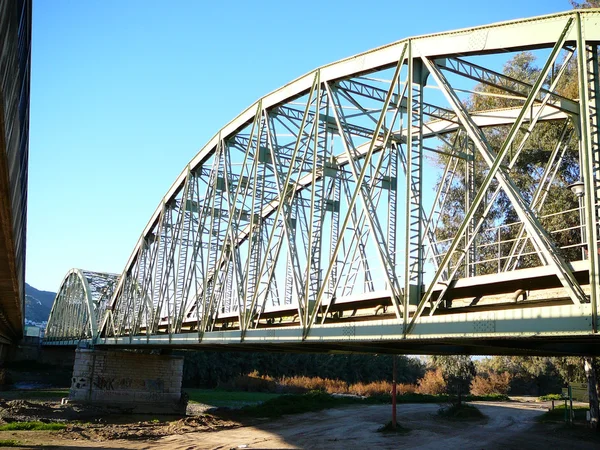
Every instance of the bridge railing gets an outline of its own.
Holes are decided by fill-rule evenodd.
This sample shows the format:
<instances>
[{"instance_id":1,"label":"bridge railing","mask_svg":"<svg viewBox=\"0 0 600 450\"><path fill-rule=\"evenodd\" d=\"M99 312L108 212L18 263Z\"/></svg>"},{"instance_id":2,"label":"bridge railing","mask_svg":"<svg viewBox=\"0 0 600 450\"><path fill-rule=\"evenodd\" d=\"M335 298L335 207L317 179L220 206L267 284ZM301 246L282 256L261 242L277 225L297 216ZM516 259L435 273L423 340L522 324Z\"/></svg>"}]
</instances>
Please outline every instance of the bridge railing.
<instances>
[{"instance_id":1,"label":"bridge railing","mask_svg":"<svg viewBox=\"0 0 600 450\"><path fill-rule=\"evenodd\" d=\"M480 233L481 237L485 237L486 243L478 239L473 247L474 260L461 263L461 276L466 277L486 274L499 273L522 268L536 267L544 265L542 258L524 229L522 220L483 229ZM586 260L588 256L587 244L585 237L582 208L578 207L562 211L542 215L538 217L564 258L568 261ZM445 239L437 242L438 247L445 248L453 239ZM440 260L445 256L447 252L443 251L436 256Z\"/></svg>"}]
</instances>

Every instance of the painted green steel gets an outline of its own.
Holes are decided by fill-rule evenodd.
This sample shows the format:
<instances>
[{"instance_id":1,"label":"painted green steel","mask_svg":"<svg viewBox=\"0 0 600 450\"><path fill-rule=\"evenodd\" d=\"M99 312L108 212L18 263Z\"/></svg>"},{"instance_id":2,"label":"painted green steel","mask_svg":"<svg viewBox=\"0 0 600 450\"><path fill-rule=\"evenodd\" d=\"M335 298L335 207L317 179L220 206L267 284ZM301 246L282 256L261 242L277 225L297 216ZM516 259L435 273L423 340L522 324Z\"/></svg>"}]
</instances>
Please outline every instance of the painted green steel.
<instances>
[{"instance_id":1,"label":"painted green steel","mask_svg":"<svg viewBox=\"0 0 600 450\"><path fill-rule=\"evenodd\" d=\"M91 272L78 269L71 269L64 278L56 297L51 310L45 332L44 340L81 340L92 339L98 335L99 320L104 314L118 276L113 274Z\"/></svg>"},{"instance_id":2,"label":"painted green steel","mask_svg":"<svg viewBox=\"0 0 600 450\"><path fill-rule=\"evenodd\" d=\"M590 49L586 42L585 36L587 30L582 23L582 16L577 14L577 57L579 81L580 105L579 118L583 165L582 170L585 193L584 197L585 209L585 227L588 249L596 249L598 240L598 225L599 216L598 201L599 151L598 120L600 87L598 83L598 59L597 45L592 45ZM590 264L590 298L593 310L594 331L598 332L598 302L600 302L600 263L597 251L587 251ZM590 92L594 94L590 100Z\"/></svg>"},{"instance_id":3,"label":"painted green steel","mask_svg":"<svg viewBox=\"0 0 600 450\"><path fill-rule=\"evenodd\" d=\"M572 354L596 352L599 272L597 249L599 152L598 119L598 51L600 10L576 11L406 39L317 69L262 98L219 131L186 166L151 217L119 278L112 278L103 298L110 298L104 313L91 299L83 270L68 274L57 297L45 345L70 345L79 340L95 345L290 349L296 351L477 352L533 351ZM585 188L584 207L547 211L548 198L568 184L559 169L566 158L575 159ZM542 67L530 83L494 69L496 56L528 50L544 59ZM522 192L512 171L527 153L534 134L545 133L549 160L530 163L531 191ZM505 102L506 108L477 110L465 103L465 95ZM558 89L576 69L580 100L568 99ZM520 221L500 224L490 214L506 198L503 208ZM464 192L452 198L458 184ZM544 132L551 124L556 133Z\"/></svg>"}]
</instances>

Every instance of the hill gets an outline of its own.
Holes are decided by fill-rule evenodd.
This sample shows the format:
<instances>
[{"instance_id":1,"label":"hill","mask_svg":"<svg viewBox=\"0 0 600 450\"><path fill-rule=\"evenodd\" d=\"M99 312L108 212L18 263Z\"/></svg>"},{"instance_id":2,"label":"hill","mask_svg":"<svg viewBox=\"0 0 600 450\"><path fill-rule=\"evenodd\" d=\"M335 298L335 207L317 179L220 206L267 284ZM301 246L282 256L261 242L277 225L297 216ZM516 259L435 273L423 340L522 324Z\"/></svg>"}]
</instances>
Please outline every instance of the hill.
<instances>
[{"instance_id":1,"label":"hill","mask_svg":"<svg viewBox=\"0 0 600 450\"><path fill-rule=\"evenodd\" d=\"M35 323L46 322L48 319L52 305L57 294L53 292L39 290L26 283L25 286L25 319Z\"/></svg>"}]
</instances>

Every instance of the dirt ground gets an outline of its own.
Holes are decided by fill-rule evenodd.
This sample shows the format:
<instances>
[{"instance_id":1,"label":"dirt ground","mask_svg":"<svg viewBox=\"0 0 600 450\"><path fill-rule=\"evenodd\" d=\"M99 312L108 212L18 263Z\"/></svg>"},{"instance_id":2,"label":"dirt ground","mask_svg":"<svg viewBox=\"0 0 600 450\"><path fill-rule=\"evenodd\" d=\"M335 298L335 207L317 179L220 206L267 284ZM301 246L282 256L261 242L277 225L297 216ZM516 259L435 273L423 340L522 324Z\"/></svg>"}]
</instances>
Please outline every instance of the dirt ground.
<instances>
[{"instance_id":1,"label":"dirt ground","mask_svg":"<svg viewBox=\"0 0 600 450\"><path fill-rule=\"evenodd\" d=\"M236 421L234 415L227 418L202 413L202 407L196 406L188 411L188 417L180 419L106 415L106 411L80 408L72 405L61 405L57 402L37 402L15 400L0 403L0 418L11 420L68 420L67 429L58 432L36 431L0 431L0 440L16 440L23 444L14 448L119 449L190 449L335 449L370 448L391 449L403 448L434 449L442 448L479 449L516 449L563 448L594 449L600 448L599 436L581 427L571 429L559 424L540 424L535 419L547 409L547 405L528 402L514 402L506 403L478 402L477 406L489 418L479 422L454 422L440 419L435 415L439 406L434 404L404 404L398 406L398 422L410 431L405 434L382 433L377 430L390 420L391 409L389 405L354 406L284 417L277 420L256 419L246 423Z\"/></svg>"}]
</instances>

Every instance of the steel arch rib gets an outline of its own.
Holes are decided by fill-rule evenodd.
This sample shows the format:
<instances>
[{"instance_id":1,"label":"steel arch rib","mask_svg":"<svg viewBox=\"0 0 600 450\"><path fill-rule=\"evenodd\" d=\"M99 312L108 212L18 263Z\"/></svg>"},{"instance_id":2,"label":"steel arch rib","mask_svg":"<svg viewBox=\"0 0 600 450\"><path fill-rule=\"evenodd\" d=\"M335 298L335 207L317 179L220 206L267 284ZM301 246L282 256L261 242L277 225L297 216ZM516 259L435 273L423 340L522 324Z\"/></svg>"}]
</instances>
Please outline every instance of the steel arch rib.
<instances>
[{"instance_id":1,"label":"steel arch rib","mask_svg":"<svg viewBox=\"0 0 600 450\"><path fill-rule=\"evenodd\" d=\"M256 125L262 114L308 94L307 113L311 102L316 101L317 118L321 107L319 101L313 99L313 89L318 78L316 99L321 95L319 88L349 78L368 74L378 70L391 69L397 64L405 46L411 45L412 59L422 58L431 61L451 55L485 54L497 51L518 50L552 47L556 42L556 29L563 29L575 16L580 17L588 40L600 40L600 27L594 26L600 15L598 9L582 12L568 12L531 19L526 19L406 39L318 68L263 97L222 128L198 153L184 169L164 196L142 233L128 261L111 300L110 309L114 309L116 300L125 287L126 277L131 274L144 243L155 237L152 233L164 214L170 213L165 205L172 205L190 180L189 174L202 168L203 164L219 152L220 146L247 126ZM513 123L520 113L521 108L479 112L471 116L473 122L477 127L495 126ZM455 131L460 127L455 117L424 122L422 138ZM323 173L315 170L312 176L308 175L295 181L294 195L317 184ZM549 102L539 120L558 120L570 117L560 108ZM259 221L279 211L282 200L281 196L264 203ZM255 223L251 222L248 226L237 231L231 244L237 250L246 239ZM366 156L370 147L381 143L381 137L375 135L371 141L357 147L354 153L356 159ZM170 236L180 236L185 225L185 207L181 217L171 218L170 228L180 227ZM153 270L157 271L162 265L161 258L169 268L175 263L157 250ZM161 290L178 289L161 278L156 284ZM569 42L576 42L576 30L570 28L563 40ZM92 330L93 337L107 328L108 320L106 315L99 329ZM340 156L335 159L340 166L351 163L350 156ZM315 188L311 188L311 210L316 207ZM297 148L305 132L303 123L298 132ZM262 132L258 126L255 136L251 134L250 141L254 138L260 141ZM405 131L393 136L400 142L407 136ZM313 132L309 129L306 139L308 147ZM233 251L229 257L235 264L236 256ZM91 315L93 308L90 297L88 301ZM314 132L315 152L318 140ZM162 302L156 314L161 315ZM228 226L227 237L231 234ZM388 111L386 106L382 115Z\"/></svg>"},{"instance_id":2,"label":"steel arch rib","mask_svg":"<svg viewBox=\"0 0 600 450\"><path fill-rule=\"evenodd\" d=\"M88 324L81 324L82 330L83 331L85 327L89 327L90 335L92 337L96 336L98 331L97 326L98 323L90 289L87 278L82 270L74 268L67 272L62 282L58 291L49 316L47 329L51 329L53 322L58 321L65 318L56 317L58 309L62 306L58 300L72 277L76 278L79 282L84 293L84 297L83 299L87 308L88 318ZM82 332L78 335L83 336Z\"/></svg>"}]
</instances>

